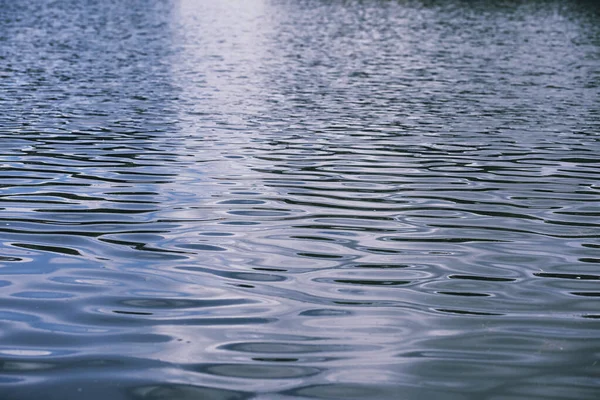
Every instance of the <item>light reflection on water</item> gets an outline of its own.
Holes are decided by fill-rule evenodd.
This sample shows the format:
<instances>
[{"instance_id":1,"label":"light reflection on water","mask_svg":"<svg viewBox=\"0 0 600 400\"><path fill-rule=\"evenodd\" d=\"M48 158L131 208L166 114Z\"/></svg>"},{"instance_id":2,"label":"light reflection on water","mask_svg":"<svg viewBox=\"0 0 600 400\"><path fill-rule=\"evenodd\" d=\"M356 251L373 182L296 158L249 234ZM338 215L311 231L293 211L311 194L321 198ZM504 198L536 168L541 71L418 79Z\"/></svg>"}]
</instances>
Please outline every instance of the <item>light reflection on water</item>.
<instances>
[{"instance_id":1,"label":"light reflection on water","mask_svg":"<svg viewBox=\"0 0 600 400\"><path fill-rule=\"evenodd\" d=\"M69 1L17 3L0 1L0 167L0 397L11 399L73 399L85 397L120 399L365 399L596 398L598 385L598 213L598 7L584 2L531 1L522 3L285 1L219 2L170 1L81 3Z\"/></svg>"}]
</instances>

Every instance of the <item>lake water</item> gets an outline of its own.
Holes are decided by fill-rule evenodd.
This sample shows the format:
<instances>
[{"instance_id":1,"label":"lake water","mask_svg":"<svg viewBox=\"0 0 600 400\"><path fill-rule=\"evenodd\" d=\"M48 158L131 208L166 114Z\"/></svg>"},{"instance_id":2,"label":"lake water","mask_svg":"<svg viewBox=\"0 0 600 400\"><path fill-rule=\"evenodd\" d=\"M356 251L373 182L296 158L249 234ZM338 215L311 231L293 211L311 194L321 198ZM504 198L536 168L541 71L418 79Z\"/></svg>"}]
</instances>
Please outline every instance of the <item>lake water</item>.
<instances>
[{"instance_id":1,"label":"lake water","mask_svg":"<svg viewBox=\"0 0 600 400\"><path fill-rule=\"evenodd\" d=\"M209 0L0 1L0 398L4 400L338 399L347 400L428 399L597 399L600 389L600 6L586 1L465 1Z\"/></svg>"}]
</instances>

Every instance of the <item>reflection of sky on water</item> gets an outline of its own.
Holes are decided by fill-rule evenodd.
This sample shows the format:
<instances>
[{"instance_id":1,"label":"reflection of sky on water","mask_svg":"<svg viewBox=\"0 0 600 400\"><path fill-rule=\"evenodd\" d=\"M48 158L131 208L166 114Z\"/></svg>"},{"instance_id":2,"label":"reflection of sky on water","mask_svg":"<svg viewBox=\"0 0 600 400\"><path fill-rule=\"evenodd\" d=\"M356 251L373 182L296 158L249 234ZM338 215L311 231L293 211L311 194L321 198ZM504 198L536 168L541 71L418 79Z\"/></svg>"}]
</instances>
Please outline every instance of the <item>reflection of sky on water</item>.
<instances>
[{"instance_id":1,"label":"reflection of sky on water","mask_svg":"<svg viewBox=\"0 0 600 400\"><path fill-rule=\"evenodd\" d=\"M184 98L178 103L182 110L180 120L182 124L189 123L194 125L192 135L203 134L199 129L225 124L241 129L246 128L248 123L248 117L261 112L263 103L268 95L259 71L264 68L266 34L269 32L269 15L265 10L267 6L263 1L247 2L206 2L182 1L177 3L172 18L172 24L177 28L174 36L175 46L180 50L173 62L172 69L173 79L182 87Z\"/></svg>"},{"instance_id":2,"label":"reflection of sky on water","mask_svg":"<svg viewBox=\"0 0 600 400\"><path fill-rule=\"evenodd\" d=\"M520 204L517 198L555 188L524 173L524 162L502 159L501 151L553 143L573 118L590 119L595 91L593 52L583 59L564 41L587 41L582 15L538 10L539 1L521 5L524 15L489 4L475 7L432 5L422 2L190 2L106 2L86 6L63 0L49 5L34 2L11 9L20 19L44 9L58 22L21 27L17 18L0 27L0 34L14 39L0 51L13 62L8 74L19 101L0 100L11 108L0 124L14 131L0 157L2 168L33 169L6 189L15 201L0 211L0 217L11 219L0 235L3 244L2 287L7 311L0 312L2 331L1 355L21 358L15 369L42 371L39 363L63 367L76 362L86 363L83 374L94 375L100 358L124 379L196 384L240 390L285 390L287 395L327 397L327 393L360 393L363 398L375 398L367 385L404 385L406 389L451 385L465 392L495 387L493 380L540 374L539 365L580 367L585 348L576 339L594 339L594 332L563 326L571 311L551 311L541 280L528 269L578 264L581 240L593 230L556 222L546 205L557 199L536 197ZM507 120L526 131L537 108L572 112L571 120L547 118L526 135L515 135ZM551 253L532 245L531 235L548 247L559 241L558 235L570 235L572 254ZM534 185L519 191L492 172L518 173ZM537 178L549 179L577 163L549 163ZM519 229L501 231L490 241L489 221L514 223ZM567 87L579 88L581 104L574 104ZM527 54L532 40L546 52ZM479 18L489 18L489 23L463 28ZM462 160L471 156L473 179ZM523 218L502 213L518 207ZM538 18L563 25L534 25ZM151 385L135 392L144 397L153 390ZM584 178L571 176L573 187L579 187ZM48 186L23 186L43 180ZM394 397L383 388L379 398ZM552 39L538 33L547 29Z\"/></svg>"},{"instance_id":3,"label":"reflection of sky on water","mask_svg":"<svg viewBox=\"0 0 600 400\"><path fill-rule=\"evenodd\" d=\"M343 122L351 132L369 125L376 130L370 133L375 138L386 129L403 129L424 122L423 138L406 138L408 145L422 144L444 118L442 105L454 101L462 104L466 114L480 107L518 113L523 103L547 92L534 92L537 75L526 71L549 64L549 58L516 67L523 68L498 105L492 76L474 76L467 70L442 67L456 62L456 57L479 58L490 46L501 55L508 50L516 58L527 55L511 52L538 35L520 31L524 37L513 37L514 43L485 43L486 34L466 33L441 15L440 9L423 9L400 15L365 6L368 12L353 14L359 8L330 7L331 13L296 7L320 20L316 30L308 30L294 38L293 21L300 11L295 8L287 15L282 6L267 4L241 11L183 2L175 21L182 29L183 44L173 71L174 79L193 83L184 86L180 123L189 160L208 160L181 173L192 203L198 200L192 193L205 194L207 203L171 212L180 219L198 218L198 224L183 235L170 236L176 246L193 243L195 232L204 229L206 221L231 220L235 206L221 205L218 199L235 197L235 192L271 193L285 197L287 188L278 188L272 174L257 172L269 170L268 153L293 144L292 135L307 135L316 125ZM309 245L289 238L294 230L285 219L271 218L268 224L226 226L231 238L218 239L221 246L231 251L190 257L207 266L181 266L189 274L198 273L198 283L214 268L235 272L253 266L288 268L285 280L260 284L252 289L252 297L264 299L265 305L247 305L247 313L277 318L273 323L223 330L206 327L156 326L157 331L203 344L195 351L175 346L167 351L170 360L229 360L230 355L208 345L212 343L270 341L281 335L281 340L344 343L369 343L380 349L352 350L363 364L352 368L344 361L329 360L326 380L392 384L410 379L408 370L422 378L428 374L419 367L411 370L412 359L417 366L430 357L427 347L453 343L470 328L479 330L479 322L449 322L433 316L422 306L430 301L429 292L393 297L386 291L351 289L333 285L335 278L361 279L351 273L334 269L353 259L365 263L393 263L399 256L363 252L364 247L401 251L404 262L409 265L438 266L439 271L410 271L405 278L436 286L442 278L445 265L461 257L460 269L513 276L512 271L499 272L497 265L486 268L481 261L500 252L515 257L509 249L491 245L481 246L476 258L472 258L473 245L437 244L434 252L426 243L383 241L351 230L360 223L398 230L399 223L372 222L346 218L322 218L323 232L329 227L348 228L348 240ZM445 24L436 36L422 40L421 34L428 29L412 18L420 12ZM341 312L338 307L328 307L333 299L363 301L374 306L366 311ZM333 129L322 134L332 141L350 147L359 141L355 136ZM511 58L481 59L480 69L506 69L514 62ZM309 251L345 256L342 260L300 259L291 253ZM430 237L442 231L413 224L407 218L405 233ZM406 55L390 65L370 65L368 61L386 53L392 59L400 52ZM460 43L460 54L448 54L437 47L440 40ZM430 102L416 109L411 96L420 96L423 92L431 94ZM469 92L450 97L449 85L461 86L468 82ZM302 45L310 40L322 40L320 51ZM520 25L499 15L498 27L506 22L518 31ZM489 337L505 337L503 330L490 328ZM493 120L486 117L476 127L465 127L472 132ZM473 300L451 302L472 309ZM573 85L580 77L574 73L564 85ZM363 211L363 215L384 215L382 210ZM533 82L520 82L517 77L530 74ZM510 377L512 372L499 369L499 376ZM387 30L378 28L384 14ZM433 127L427 127L423 118L432 118ZM216 232L224 227L218 223L210 227ZM347 27L334 31L340 20ZM282 204L274 202L265 204L272 209ZM217 25L210 16L220 12ZM292 276L291 267L304 273ZM219 117L205 124L208 115ZM304 335L293 337L293 332L312 333ZM398 351L392 355L387 352L391 346ZM325 353L336 353L324 344ZM263 130L272 123L274 130ZM194 182L201 175L209 178ZM254 120L265 125L252 126ZM527 97L516 91L528 91ZM356 21L362 29L354 29ZM493 68L485 63L499 64Z\"/></svg>"}]
</instances>

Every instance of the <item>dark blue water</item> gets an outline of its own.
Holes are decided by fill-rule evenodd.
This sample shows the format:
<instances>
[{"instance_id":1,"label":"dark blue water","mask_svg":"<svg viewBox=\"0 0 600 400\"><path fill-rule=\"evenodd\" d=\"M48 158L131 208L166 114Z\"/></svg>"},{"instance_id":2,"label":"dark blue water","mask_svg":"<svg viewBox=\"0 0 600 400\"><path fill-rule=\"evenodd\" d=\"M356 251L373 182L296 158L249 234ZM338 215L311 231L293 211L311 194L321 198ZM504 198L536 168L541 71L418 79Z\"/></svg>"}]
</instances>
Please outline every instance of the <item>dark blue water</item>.
<instances>
[{"instance_id":1,"label":"dark blue water","mask_svg":"<svg viewBox=\"0 0 600 400\"><path fill-rule=\"evenodd\" d=\"M600 391L600 6L585 1L202 1L198 0L0 1L0 400L356 399L597 399Z\"/></svg>"}]
</instances>

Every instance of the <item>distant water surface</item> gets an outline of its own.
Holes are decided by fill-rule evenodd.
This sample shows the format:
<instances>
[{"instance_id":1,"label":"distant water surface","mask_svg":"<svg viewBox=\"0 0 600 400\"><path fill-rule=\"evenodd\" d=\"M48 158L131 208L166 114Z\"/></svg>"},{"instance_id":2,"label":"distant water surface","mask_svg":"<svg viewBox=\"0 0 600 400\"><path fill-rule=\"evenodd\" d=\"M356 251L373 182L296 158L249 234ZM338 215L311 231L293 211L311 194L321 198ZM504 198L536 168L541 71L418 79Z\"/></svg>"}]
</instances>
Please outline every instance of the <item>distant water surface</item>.
<instances>
[{"instance_id":1,"label":"distant water surface","mask_svg":"<svg viewBox=\"0 0 600 400\"><path fill-rule=\"evenodd\" d=\"M433 399L600 399L600 8L592 1L248 1L139 0L80 1L0 1L0 398L4 400L338 399L349 400Z\"/></svg>"}]
</instances>

